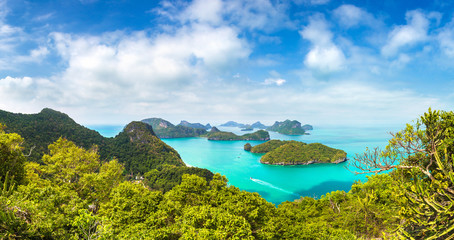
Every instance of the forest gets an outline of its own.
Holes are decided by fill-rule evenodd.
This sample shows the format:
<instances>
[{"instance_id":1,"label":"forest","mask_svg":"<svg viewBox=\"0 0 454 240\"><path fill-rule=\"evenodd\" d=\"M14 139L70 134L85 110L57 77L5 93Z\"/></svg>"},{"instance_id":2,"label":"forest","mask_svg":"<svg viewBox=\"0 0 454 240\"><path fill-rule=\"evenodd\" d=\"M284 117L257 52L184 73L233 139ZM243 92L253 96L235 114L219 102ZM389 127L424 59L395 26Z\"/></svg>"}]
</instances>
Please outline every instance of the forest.
<instances>
[{"instance_id":1,"label":"forest","mask_svg":"<svg viewBox=\"0 0 454 240\"><path fill-rule=\"evenodd\" d=\"M124 165L115 158L102 159L97 147L84 148L65 138L60 138L50 144L39 162L30 161L29 149L24 148L24 139L19 134L5 131L9 126L0 125L0 176L2 188L0 192L0 238L5 239L214 239L370 239L374 238L397 239L450 239L454 237L454 175L453 168L454 146L454 112L429 110L413 124L394 134L386 149L369 149L350 162L349 170L361 173L371 173L366 182L355 182L349 192L339 191L328 193L318 199L303 197L293 202L283 202L277 207L257 194L244 191L228 184L228 180L222 175L205 173L198 176L189 171L182 173L181 178L172 176L169 169L180 172L181 166L163 163L141 176L126 177ZM179 182L172 187L159 183L178 178ZM148 143L146 139L138 141L144 144Z\"/></svg>"}]
</instances>

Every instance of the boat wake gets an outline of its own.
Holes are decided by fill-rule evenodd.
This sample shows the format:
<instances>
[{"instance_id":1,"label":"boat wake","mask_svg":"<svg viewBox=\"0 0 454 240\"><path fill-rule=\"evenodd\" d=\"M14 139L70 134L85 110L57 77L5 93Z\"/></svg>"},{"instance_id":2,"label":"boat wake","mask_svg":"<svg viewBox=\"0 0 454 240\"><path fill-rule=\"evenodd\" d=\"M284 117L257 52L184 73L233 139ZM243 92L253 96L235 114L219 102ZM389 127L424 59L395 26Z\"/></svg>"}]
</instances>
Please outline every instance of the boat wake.
<instances>
[{"instance_id":1,"label":"boat wake","mask_svg":"<svg viewBox=\"0 0 454 240\"><path fill-rule=\"evenodd\" d=\"M295 193L281 188L265 181L264 181L250 177L252 178L249 179L261 185L269 187L280 191L285 193L297 196L300 196L296 194Z\"/></svg>"}]
</instances>

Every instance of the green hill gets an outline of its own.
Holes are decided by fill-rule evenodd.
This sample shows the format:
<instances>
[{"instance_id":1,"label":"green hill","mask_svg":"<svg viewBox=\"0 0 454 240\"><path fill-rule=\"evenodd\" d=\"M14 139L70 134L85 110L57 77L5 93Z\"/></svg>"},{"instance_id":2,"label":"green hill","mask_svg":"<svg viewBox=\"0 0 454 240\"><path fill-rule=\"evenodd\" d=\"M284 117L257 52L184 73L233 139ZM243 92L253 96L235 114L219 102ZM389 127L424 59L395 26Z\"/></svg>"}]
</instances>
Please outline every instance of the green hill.
<instances>
[{"instance_id":1,"label":"green hill","mask_svg":"<svg viewBox=\"0 0 454 240\"><path fill-rule=\"evenodd\" d=\"M197 137L201 135L208 133L205 129L195 128L182 125L178 125L176 126L169 122L163 119L159 118L149 118L147 119L143 119L142 122L146 123L152 126L153 130L159 138L174 138Z\"/></svg>"},{"instance_id":2,"label":"green hill","mask_svg":"<svg viewBox=\"0 0 454 240\"><path fill-rule=\"evenodd\" d=\"M290 141L268 152L261 158L260 162L265 164L280 165L305 165L315 163L338 163L346 161L346 153L342 150L331 148L322 144L318 143L314 143L308 144L300 142L294 141Z\"/></svg>"},{"instance_id":3,"label":"green hill","mask_svg":"<svg viewBox=\"0 0 454 240\"><path fill-rule=\"evenodd\" d=\"M25 140L23 145L25 154L29 154L31 149L29 160L35 162L42 163L41 159L43 155L48 153L48 146L57 140L62 137L73 142L78 146L88 149L96 145L98 149L101 159L109 160L115 157L125 165L126 173L143 174L164 164L168 164L176 166L185 166L178 153L172 148L160 140L154 133L150 126L144 123L138 122L133 122L129 124L114 138L105 138L97 132L89 129L77 123L66 114L47 108L36 114L28 114L12 113L0 110L0 123L6 125L5 132L14 132L20 134Z\"/></svg>"}]
</instances>

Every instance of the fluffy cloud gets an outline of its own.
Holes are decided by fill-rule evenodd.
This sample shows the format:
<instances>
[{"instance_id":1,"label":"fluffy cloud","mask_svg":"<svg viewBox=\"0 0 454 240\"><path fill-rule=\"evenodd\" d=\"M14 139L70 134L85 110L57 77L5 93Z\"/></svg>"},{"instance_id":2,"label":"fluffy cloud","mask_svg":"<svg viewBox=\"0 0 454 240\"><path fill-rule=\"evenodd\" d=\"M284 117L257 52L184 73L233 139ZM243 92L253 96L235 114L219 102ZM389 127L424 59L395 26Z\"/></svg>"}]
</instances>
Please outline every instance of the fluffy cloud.
<instances>
[{"instance_id":1,"label":"fluffy cloud","mask_svg":"<svg viewBox=\"0 0 454 240\"><path fill-rule=\"evenodd\" d=\"M345 61L345 57L341 49L333 43L333 35L329 29L326 21L323 17L319 16L315 16L310 19L309 25L304 27L300 34L303 38L308 40L311 42L312 46L304 61L305 65L310 68L315 69L322 72L328 72L337 71L343 68Z\"/></svg>"},{"instance_id":2,"label":"fluffy cloud","mask_svg":"<svg viewBox=\"0 0 454 240\"><path fill-rule=\"evenodd\" d=\"M334 17L338 19L339 23L343 26L347 28L356 27L354 26L363 25L375 26L379 23L378 22L371 14L364 10L353 5L348 4L344 4L339 7L333 11L333 13Z\"/></svg>"},{"instance_id":3,"label":"fluffy cloud","mask_svg":"<svg viewBox=\"0 0 454 240\"><path fill-rule=\"evenodd\" d=\"M279 1L261 0L250 1L236 0L194 0L189 5L184 2L178 1L171 2L167 1L162 1L159 8L154 9L154 12L171 20L177 20L184 23L202 23L217 26L223 25L227 26L232 24L242 29L253 30L259 30L269 32L283 28L293 28L294 26L287 13L289 3Z\"/></svg>"},{"instance_id":4,"label":"fluffy cloud","mask_svg":"<svg viewBox=\"0 0 454 240\"><path fill-rule=\"evenodd\" d=\"M429 25L429 19L421 11L415 10L406 13L406 17L407 25L403 25L397 26L389 33L388 38L388 42L381 50L382 54L386 56L392 56L396 55L401 48L414 45L425 41L429 38L427 34Z\"/></svg>"},{"instance_id":5,"label":"fluffy cloud","mask_svg":"<svg viewBox=\"0 0 454 240\"><path fill-rule=\"evenodd\" d=\"M59 33L53 33L52 38L56 49L59 54L67 63L68 67L61 75L53 77L67 90L65 96L67 103L74 104L88 101L101 102L106 101L121 102L127 95L131 102L150 101L160 98L159 95L175 89L198 83L213 73L220 74L229 66L248 57L250 51L246 42L238 38L238 34L233 29L226 27L213 27L201 24L195 24L190 27L183 27L173 34L163 34L152 37L145 32L137 32L133 34L113 33L100 36L75 36Z\"/></svg>"},{"instance_id":6,"label":"fluffy cloud","mask_svg":"<svg viewBox=\"0 0 454 240\"><path fill-rule=\"evenodd\" d=\"M224 7L222 0L194 0L190 6L183 12L181 17L188 20L195 21L202 23L208 23L217 25L221 23L223 19L222 20L222 15L221 11L225 8Z\"/></svg>"}]
</instances>

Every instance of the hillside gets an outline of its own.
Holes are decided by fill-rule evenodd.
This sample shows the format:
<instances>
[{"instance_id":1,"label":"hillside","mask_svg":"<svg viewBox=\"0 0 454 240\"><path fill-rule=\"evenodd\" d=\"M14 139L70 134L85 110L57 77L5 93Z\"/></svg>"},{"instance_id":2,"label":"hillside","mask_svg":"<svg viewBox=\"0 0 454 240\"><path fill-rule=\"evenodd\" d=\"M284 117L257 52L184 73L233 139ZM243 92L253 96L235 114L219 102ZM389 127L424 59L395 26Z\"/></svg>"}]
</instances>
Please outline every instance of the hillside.
<instances>
[{"instance_id":1,"label":"hillside","mask_svg":"<svg viewBox=\"0 0 454 240\"><path fill-rule=\"evenodd\" d=\"M197 137L204 134L208 132L204 129L190 127L179 125L176 126L169 122L163 119L159 118L149 118L147 119L143 119L142 122L146 123L152 126L154 133L160 138L178 138L193 137Z\"/></svg>"},{"instance_id":2,"label":"hillside","mask_svg":"<svg viewBox=\"0 0 454 240\"><path fill-rule=\"evenodd\" d=\"M109 159L116 158L125 165L126 173L143 174L164 164L168 164L176 166L185 166L178 153L172 148L159 139L148 125L140 122L133 122L129 124L114 138L105 138L95 131L78 124L66 114L47 108L36 114L28 114L12 113L0 110L0 123L6 125L6 132L15 132L22 136L25 140L23 145L25 154L28 154L32 150L28 160L32 161L42 163L42 156L48 153L48 145L53 143L61 137L73 142L78 146L89 149L96 145L101 159Z\"/></svg>"},{"instance_id":3,"label":"hillside","mask_svg":"<svg viewBox=\"0 0 454 240\"><path fill-rule=\"evenodd\" d=\"M284 144L268 152L261 158L260 162L265 164L280 165L305 165L315 163L338 163L346 161L346 153L342 150L331 148L322 144L318 143L314 143L308 144L300 142L295 141L291 141Z\"/></svg>"},{"instance_id":4,"label":"hillside","mask_svg":"<svg viewBox=\"0 0 454 240\"><path fill-rule=\"evenodd\" d=\"M290 120L286 120L282 122L280 122L276 121L273 125L267 128L266 130L272 131L287 135L304 135L305 133L305 129L308 130L312 130L312 126L308 125L305 125L305 128L302 127L300 122L299 122L295 120L291 121Z\"/></svg>"}]
</instances>

